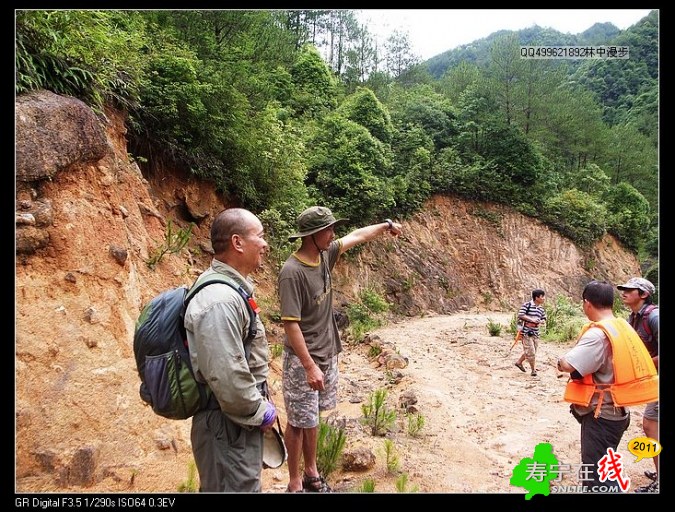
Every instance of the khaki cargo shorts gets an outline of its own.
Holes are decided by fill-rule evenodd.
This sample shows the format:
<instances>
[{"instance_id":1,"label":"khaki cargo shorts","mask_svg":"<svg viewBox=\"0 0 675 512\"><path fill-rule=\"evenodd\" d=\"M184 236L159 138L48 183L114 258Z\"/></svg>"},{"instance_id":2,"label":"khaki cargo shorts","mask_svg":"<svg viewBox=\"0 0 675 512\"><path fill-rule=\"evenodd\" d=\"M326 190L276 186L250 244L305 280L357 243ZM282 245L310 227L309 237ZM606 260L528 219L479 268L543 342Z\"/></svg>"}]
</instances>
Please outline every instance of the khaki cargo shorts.
<instances>
[{"instance_id":1,"label":"khaki cargo shorts","mask_svg":"<svg viewBox=\"0 0 675 512\"><path fill-rule=\"evenodd\" d=\"M523 335L522 341L524 353L528 360L532 361L535 357L539 342L539 338L537 336L529 335Z\"/></svg>"}]
</instances>

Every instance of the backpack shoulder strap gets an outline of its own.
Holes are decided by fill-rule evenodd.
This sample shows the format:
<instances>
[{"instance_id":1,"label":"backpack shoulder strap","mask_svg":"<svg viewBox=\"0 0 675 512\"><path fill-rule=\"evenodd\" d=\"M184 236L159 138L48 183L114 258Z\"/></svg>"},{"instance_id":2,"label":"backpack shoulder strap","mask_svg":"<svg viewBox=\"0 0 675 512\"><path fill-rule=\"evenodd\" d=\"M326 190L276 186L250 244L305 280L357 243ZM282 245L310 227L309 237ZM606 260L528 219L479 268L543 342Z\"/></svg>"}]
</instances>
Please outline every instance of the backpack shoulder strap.
<instances>
[{"instance_id":1,"label":"backpack shoulder strap","mask_svg":"<svg viewBox=\"0 0 675 512\"><path fill-rule=\"evenodd\" d=\"M529 315L529 313L531 305L531 301L528 300L527 302L523 304L523 305L527 304L526 308L526 312L525 315ZM519 310L522 309L522 304L521 307Z\"/></svg>"},{"instance_id":2,"label":"backpack shoulder strap","mask_svg":"<svg viewBox=\"0 0 675 512\"><path fill-rule=\"evenodd\" d=\"M224 284L237 291L244 301L249 314L250 318L247 340L253 339L257 333L256 323L255 321L257 312L254 309L251 304L252 298L243 288L243 287L236 284L219 274L215 273L207 277L200 282L199 279L195 282L186 295L183 308L186 310L189 303L198 292L205 287L215 283L219 283Z\"/></svg>"},{"instance_id":3,"label":"backpack shoulder strap","mask_svg":"<svg viewBox=\"0 0 675 512\"><path fill-rule=\"evenodd\" d=\"M657 306L653 304L649 304L645 309L645 310L642 316L643 327L645 331L650 338L650 340L652 335L652 331L649 325L648 318L651 313Z\"/></svg>"}]
</instances>

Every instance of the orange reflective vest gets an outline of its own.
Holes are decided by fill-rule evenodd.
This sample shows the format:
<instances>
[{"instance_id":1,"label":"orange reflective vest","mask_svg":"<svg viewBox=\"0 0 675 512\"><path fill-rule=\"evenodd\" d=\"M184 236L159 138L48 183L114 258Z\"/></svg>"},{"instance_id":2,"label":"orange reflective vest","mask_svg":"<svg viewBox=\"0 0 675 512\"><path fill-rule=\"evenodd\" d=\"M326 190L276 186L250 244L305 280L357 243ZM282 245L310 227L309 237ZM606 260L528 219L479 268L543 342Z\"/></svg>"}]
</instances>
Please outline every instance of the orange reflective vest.
<instances>
[{"instance_id":1,"label":"orange reflective vest","mask_svg":"<svg viewBox=\"0 0 675 512\"><path fill-rule=\"evenodd\" d=\"M614 382L610 384L599 384L594 382L591 374L585 376L581 379L570 379L565 389L564 400L579 405L588 406L594 394L599 393L599 399L594 415L597 419L606 393L609 393L613 402L617 406L625 406L643 404L658 400L659 390L658 375L653 361L641 339L632 327L624 319L615 318L596 322L590 322L582 328L579 338L591 327L598 327L604 331L611 343L613 354L613 360Z\"/></svg>"}]
</instances>

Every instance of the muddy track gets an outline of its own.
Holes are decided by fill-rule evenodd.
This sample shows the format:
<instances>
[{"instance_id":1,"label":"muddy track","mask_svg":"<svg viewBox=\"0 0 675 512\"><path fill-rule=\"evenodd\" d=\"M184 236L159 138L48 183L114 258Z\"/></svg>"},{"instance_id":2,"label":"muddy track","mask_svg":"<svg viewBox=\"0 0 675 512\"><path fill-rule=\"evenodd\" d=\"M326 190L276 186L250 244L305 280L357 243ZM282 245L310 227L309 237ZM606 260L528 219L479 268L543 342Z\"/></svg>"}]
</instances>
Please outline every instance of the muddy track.
<instances>
[{"instance_id":1,"label":"muddy track","mask_svg":"<svg viewBox=\"0 0 675 512\"><path fill-rule=\"evenodd\" d=\"M354 492L367 477L376 481L376 492L396 492L395 482L397 475L387 474L382 438L373 437L359 421L362 403L374 389L387 388L390 406L395 408L401 392L412 391L418 399L416 407L426 420L419 438L409 437L401 420L398 431L387 436L394 441L400 457L400 473L408 473L409 490L416 486L420 493L525 493L524 489L512 486L509 481L514 468L522 458L531 457L537 443L549 442L560 463L579 465L579 427L562 398L566 380L556 371L555 362L571 345L543 341L539 348L536 377L521 372L513 365L519 354L518 345L508 354L513 338L506 330L512 315L503 313L485 313L430 317L392 324L375 332L384 342L394 344L399 354L408 359L408 366L400 371L404 377L396 384L389 383L386 370L376 366L368 356L366 347L348 347L341 359L341 379L340 404L333 416L347 427L348 447L369 446L377 456L375 467L366 473L335 473L329 478L337 491ZM631 424L619 447L627 474L632 478L631 489L648 482L642 471L653 469L653 462L647 458L635 464L635 458L627 449L628 440L642 435L641 427L643 406L633 407ZM268 492L279 492L285 486L285 465L277 476L269 479ZM490 320L504 325L501 336L490 336L486 327ZM564 483L575 484L577 479L571 474L564 476Z\"/></svg>"}]
</instances>

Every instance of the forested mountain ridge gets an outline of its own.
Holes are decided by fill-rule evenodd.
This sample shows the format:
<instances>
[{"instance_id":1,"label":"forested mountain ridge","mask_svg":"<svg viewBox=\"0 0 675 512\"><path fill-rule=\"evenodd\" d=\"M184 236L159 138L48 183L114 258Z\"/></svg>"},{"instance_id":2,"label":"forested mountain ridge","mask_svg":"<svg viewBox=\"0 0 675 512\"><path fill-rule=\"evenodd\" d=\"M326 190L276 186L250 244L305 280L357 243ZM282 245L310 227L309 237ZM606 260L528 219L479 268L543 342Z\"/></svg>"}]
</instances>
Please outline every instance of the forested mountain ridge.
<instances>
[{"instance_id":1,"label":"forested mountain ridge","mask_svg":"<svg viewBox=\"0 0 675 512\"><path fill-rule=\"evenodd\" d=\"M556 65L563 66L568 80L582 85L594 93L597 101L604 109L603 118L611 125L618 124L632 108L636 118L644 114L636 112L648 107L644 103L648 101L652 124L644 123L640 130L655 142L658 134L658 126L653 122L658 110L658 12L655 10L634 25L624 30L619 29L611 23L597 23L580 34L563 33L553 29L536 26L516 31L499 31L483 38L435 56L422 63L435 78L439 79L449 70L463 63L473 63L480 67L488 67L491 49L501 38L515 37L521 46L572 47L622 47L628 49L631 57L629 62L619 60L563 59L552 61Z\"/></svg>"},{"instance_id":2,"label":"forested mountain ridge","mask_svg":"<svg viewBox=\"0 0 675 512\"><path fill-rule=\"evenodd\" d=\"M489 61L490 48L498 39L511 35L515 35L522 46L549 46L553 47L570 46L582 47L589 46L617 46L626 45L631 38L624 35L634 33L636 28L646 23L652 24L659 21L657 11L652 11L650 15L629 28L622 30L611 23L595 23L584 31L577 34L565 33L546 27L534 26L514 31L510 30L503 30L497 31L485 37L443 52L420 63L427 67L432 76L437 79L441 78L447 70L458 65L462 62L470 62L481 65ZM566 63L574 72L584 61L571 59Z\"/></svg>"},{"instance_id":3,"label":"forested mountain ridge","mask_svg":"<svg viewBox=\"0 0 675 512\"><path fill-rule=\"evenodd\" d=\"M383 47L377 47L350 10L230 11L17 11L17 94L42 89L75 96L100 110L106 102L129 111L129 151L148 174L171 165L212 183L232 201L239 202L260 213L275 232L285 232L299 211L310 203L323 203L345 217L373 220L389 215L405 217L415 214L432 195L452 193L462 197L502 203L541 221L578 244L591 245L609 232L644 259L658 256L658 164L656 138L658 95L632 92L640 70L652 68L641 60L652 52L639 53L629 67L636 71L625 89L610 86L624 66L612 66L596 89L621 92L608 107L599 102L597 93L570 80L560 65L548 61L519 59L519 42L508 35L493 42L486 67L475 66L468 58L437 80L415 62L404 34L394 34ZM651 47L658 48L658 31L649 29L642 36L652 38ZM273 240L275 249L285 251L283 239ZM656 12L644 20L658 22Z\"/></svg>"}]
</instances>

